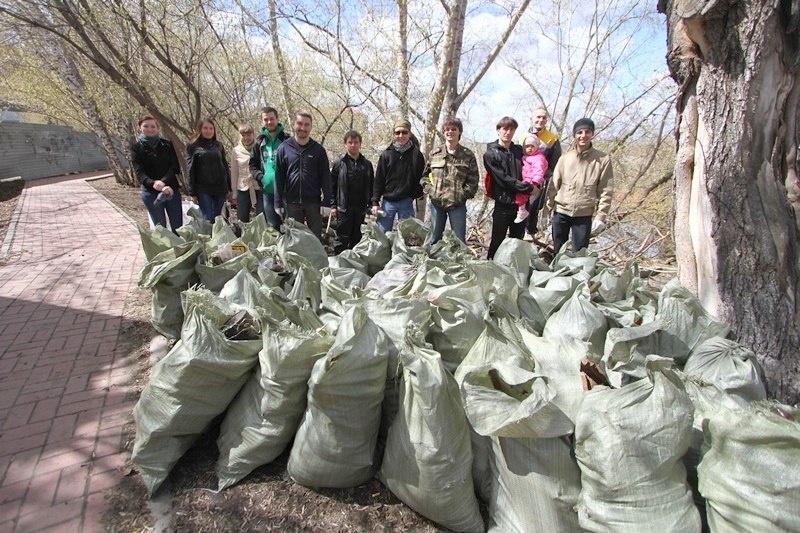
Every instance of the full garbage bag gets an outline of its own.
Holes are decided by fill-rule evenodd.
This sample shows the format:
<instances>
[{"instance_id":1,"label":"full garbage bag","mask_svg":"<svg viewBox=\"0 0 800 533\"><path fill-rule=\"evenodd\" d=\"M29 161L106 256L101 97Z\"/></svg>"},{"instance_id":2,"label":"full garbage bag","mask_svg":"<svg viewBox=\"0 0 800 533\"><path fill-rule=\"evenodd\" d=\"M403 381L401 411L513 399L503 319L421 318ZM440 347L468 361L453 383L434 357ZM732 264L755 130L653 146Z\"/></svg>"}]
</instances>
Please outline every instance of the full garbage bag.
<instances>
[{"instance_id":1,"label":"full garbage bag","mask_svg":"<svg viewBox=\"0 0 800 533\"><path fill-rule=\"evenodd\" d=\"M591 301L592 296L587 283L582 283L562 307L550 316L544 328L543 336L549 338L570 337L588 342L592 352L596 354L598 361L603 356L606 335L608 330L608 323L603 313Z\"/></svg>"},{"instance_id":2,"label":"full garbage bag","mask_svg":"<svg viewBox=\"0 0 800 533\"><path fill-rule=\"evenodd\" d=\"M575 455L580 466L582 487L578 505L579 526L586 531L664 531L699 532L701 526L699 514L693 503L682 459L690 444L693 407L680 379L671 368L672 360L650 354L646 360L646 378L617 389L602 387L594 388L586 394L576 421L575 436Z\"/></svg>"},{"instance_id":3,"label":"full garbage bag","mask_svg":"<svg viewBox=\"0 0 800 533\"><path fill-rule=\"evenodd\" d=\"M697 345L691 353L683 369L686 374L696 376L716 385L730 394L740 397L748 401L756 401L766 399L766 391L762 377L763 371L753 352L734 341L719 337L713 337Z\"/></svg>"},{"instance_id":4,"label":"full garbage bag","mask_svg":"<svg viewBox=\"0 0 800 533\"><path fill-rule=\"evenodd\" d=\"M406 330L406 341L400 353L402 368L402 385L400 391L400 409L390 428L379 478L399 499L424 516L455 531L476 532L485 531L475 495L472 474L473 459L470 442L470 430L461 402L458 386L453 377L444 367L440 355L424 342L423 333L412 324Z\"/></svg>"},{"instance_id":5,"label":"full garbage bag","mask_svg":"<svg viewBox=\"0 0 800 533\"><path fill-rule=\"evenodd\" d=\"M216 416L222 413L249 377L262 343L256 330L244 340L233 340L226 335L226 324L232 317L248 314L216 297L205 289L192 289L184 293L186 317L182 332L182 338L163 359L156 364L133 412L136 428L136 437L131 460L138 468L149 493L153 494L161 485L175 464Z\"/></svg>"},{"instance_id":6,"label":"full garbage bag","mask_svg":"<svg viewBox=\"0 0 800 533\"><path fill-rule=\"evenodd\" d=\"M184 315L181 303L181 293L198 280L195 270L195 263L201 251L201 244L193 242L175 246L157 254L145 265L140 274L138 283L140 288L149 288L153 291L151 314L151 321L155 329L167 338L176 339L180 337Z\"/></svg>"},{"instance_id":7,"label":"full garbage bag","mask_svg":"<svg viewBox=\"0 0 800 533\"><path fill-rule=\"evenodd\" d=\"M569 532L578 530L577 516L573 509L580 489L580 474L572 452L569 436L575 426L564 411L553 402L557 392L551 386L547 377L535 371L534 359L520 340L525 334L511 331L515 326L510 322L503 326L491 319L486 321L486 328L458 369L455 377L461 388L463 404L469 420L478 435L491 436L489 513L490 531L507 532L528 532L533 527L541 531ZM476 477L475 482L481 492L486 493L485 480ZM483 469L481 464L475 464L473 472L480 473Z\"/></svg>"},{"instance_id":8,"label":"full garbage bag","mask_svg":"<svg viewBox=\"0 0 800 533\"><path fill-rule=\"evenodd\" d=\"M354 246L352 250L367 267L367 274L372 276L384 268L391 258L392 252L392 246L390 240L374 222L370 222L362 226L362 239Z\"/></svg>"},{"instance_id":9,"label":"full garbage bag","mask_svg":"<svg viewBox=\"0 0 800 533\"><path fill-rule=\"evenodd\" d=\"M319 270L328 266L328 256L320 239L305 225L290 218L285 220L283 226L283 233L279 238L277 244L278 255L288 270L293 271L299 266L296 257L304 258L308 264Z\"/></svg>"},{"instance_id":10,"label":"full garbage bag","mask_svg":"<svg viewBox=\"0 0 800 533\"><path fill-rule=\"evenodd\" d=\"M271 462L282 453L295 434L306 407L307 385L313 366L317 360L324 356L333 344L334 338L321 329L311 329L318 325L312 322L303 325L293 324L286 320L281 322L266 321L263 336L263 346L259 354L259 364L240 393L231 404L221 425L217 444L220 453L216 468L220 490L236 483L257 467Z\"/></svg>"},{"instance_id":11,"label":"full garbage bag","mask_svg":"<svg viewBox=\"0 0 800 533\"><path fill-rule=\"evenodd\" d=\"M720 408L709 414L705 435L708 449L698 467L699 490L706 499L707 518L711 532L800 532L800 478L797 474L797 466L800 461L800 410L770 402L756 402L737 409Z\"/></svg>"},{"instance_id":12,"label":"full garbage bag","mask_svg":"<svg viewBox=\"0 0 800 533\"><path fill-rule=\"evenodd\" d=\"M314 487L346 488L359 485L369 480L377 470L376 446L381 417L381 407L386 379L388 354L386 336L361 307L352 307L343 318L334 344L325 356L315 363L308 384L308 406L296 435L287 466L288 474L299 484Z\"/></svg>"}]
</instances>

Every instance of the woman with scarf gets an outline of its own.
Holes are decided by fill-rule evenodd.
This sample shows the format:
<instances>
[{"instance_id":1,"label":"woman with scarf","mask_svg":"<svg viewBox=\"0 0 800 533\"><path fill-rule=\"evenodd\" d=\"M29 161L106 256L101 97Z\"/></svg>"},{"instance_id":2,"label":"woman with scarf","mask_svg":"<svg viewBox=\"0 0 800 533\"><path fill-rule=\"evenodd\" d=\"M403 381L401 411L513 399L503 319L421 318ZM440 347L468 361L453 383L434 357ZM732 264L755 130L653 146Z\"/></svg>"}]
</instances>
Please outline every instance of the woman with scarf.
<instances>
[{"instance_id":1,"label":"woman with scarf","mask_svg":"<svg viewBox=\"0 0 800 533\"><path fill-rule=\"evenodd\" d=\"M249 166L251 152L254 142L254 128L248 124L240 124L238 128L240 142L232 149L231 158L231 178L233 189L237 191L237 214L240 222L250 222L251 207L255 207L257 215L262 213L264 208L260 183L252 178Z\"/></svg>"},{"instance_id":2,"label":"woman with scarf","mask_svg":"<svg viewBox=\"0 0 800 533\"><path fill-rule=\"evenodd\" d=\"M187 157L189 180L189 194L197 200L204 218L212 223L222 212L223 206L231 191L231 176L230 169L223 146L216 138L216 129L213 120L209 118L202 118L197 124L192 142L187 147Z\"/></svg>"},{"instance_id":3,"label":"woman with scarf","mask_svg":"<svg viewBox=\"0 0 800 533\"><path fill-rule=\"evenodd\" d=\"M169 226L173 232L183 224L183 217L179 183L177 176L180 171L178 158L171 142L160 137L158 123L152 116L144 116L138 122L139 132L137 140L130 145L130 158L133 170L142 187L141 198L154 224L167 227L167 217L169 220Z\"/></svg>"},{"instance_id":4,"label":"woman with scarf","mask_svg":"<svg viewBox=\"0 0 800 533\"><path fill-rule=\"evenodd\" d=\"M377 166L374 182L372 201L372 214L377 217L377 224L384 233L392 230L395 216L399 219L409 218L414 215L413 200L423 196L421 181L425 165L425 159L419 149L419 144L411 133L409 120L402 119L395 123L393 131L394 141L380 156ZM378 216L380 205L384 214Z\"/></svg>"}]
</instances>

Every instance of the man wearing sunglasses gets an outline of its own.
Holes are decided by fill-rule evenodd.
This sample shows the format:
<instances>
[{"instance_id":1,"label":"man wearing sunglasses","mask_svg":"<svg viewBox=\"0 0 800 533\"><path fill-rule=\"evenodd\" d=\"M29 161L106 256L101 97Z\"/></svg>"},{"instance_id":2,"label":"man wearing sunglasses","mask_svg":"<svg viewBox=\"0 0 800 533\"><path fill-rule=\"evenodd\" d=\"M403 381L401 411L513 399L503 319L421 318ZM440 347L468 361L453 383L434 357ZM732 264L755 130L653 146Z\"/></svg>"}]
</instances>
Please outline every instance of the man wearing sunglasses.
<instances>
[{"instance_id":1,"label":"man wearing sunglasses","mask_svg":"<svg viewBox=\"0 0 800 533\"><path fill-rule=\"evenodd\" d=\"M372 214L377 217L377 223L383 232L391 231L395 217L399 219L409 218L414 215L414 200L423 196L422 186L420 182L424 170L425 160L411 131L409 120L402 119L395 123L393 131L393 142L380 156L377 166L374 183L372 201ZM383 209L383 214L378 217L379 207Z\"/></svg>"}]
</instances>

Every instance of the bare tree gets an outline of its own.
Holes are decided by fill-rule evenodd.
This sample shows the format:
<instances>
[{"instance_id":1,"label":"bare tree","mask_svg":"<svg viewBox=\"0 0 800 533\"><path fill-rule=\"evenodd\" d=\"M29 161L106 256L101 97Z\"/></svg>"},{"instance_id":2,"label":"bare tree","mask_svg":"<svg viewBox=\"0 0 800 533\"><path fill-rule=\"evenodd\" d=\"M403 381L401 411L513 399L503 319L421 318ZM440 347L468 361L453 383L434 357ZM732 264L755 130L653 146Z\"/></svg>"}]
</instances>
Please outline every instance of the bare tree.
<instances>
[{"instance_id":1,"label":"bare tree","mask_svg":"<svg viewBox=\"0 0 800 533\"><path fill-rule=\"evenodd\" d=\"M791 405L800 401L800 205L798 149L800 142L800 7L791 0L758 0L742 2L659 0L658 10L668 16L669 67L679 86L677 96L677 159L675 165L676 198L675 237L680 279L687 286L693 288L707 309L730 323L735 338L758 353L766 371L770 394Z\"/></svg>"}]
</instances>

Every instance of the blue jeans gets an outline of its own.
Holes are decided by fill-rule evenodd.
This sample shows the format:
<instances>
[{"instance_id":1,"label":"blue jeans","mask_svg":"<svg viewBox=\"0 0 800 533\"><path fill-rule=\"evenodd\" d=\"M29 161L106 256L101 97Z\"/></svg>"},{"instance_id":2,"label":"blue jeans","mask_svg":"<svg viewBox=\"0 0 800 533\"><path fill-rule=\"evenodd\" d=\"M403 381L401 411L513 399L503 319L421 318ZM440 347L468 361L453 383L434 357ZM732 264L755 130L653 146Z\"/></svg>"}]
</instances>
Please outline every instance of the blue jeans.
<instances>
[{"instance_id":1,"label":"blue jeans","mask_svg":"<svg viewBox=\"0 0 800 533\"><path fill-rule=\"evenodd\" d=\"M384 233L391 231L393 227L395 216L397 216L398 220L413 217L415 212L412 197L398 200L390 200L384 199L382 208L386 215L377 219L377 224Z\"/></svg>"},{"instance_id":2,"label":"blue jeans","mask_svg":"<svg viewBox=\"0 0 800 533\"><path fill-rule=\"evenodd\" d=\"M267 221L272 228L279 230L282 223L282 219L275 210L274 204L275 198L273 193L262 192L263 206L263 211Z\"/></svg>"},{"instance_id":3,"label":"blue jeans","mask_svg":"<svg viewBox=\"0 0 800 533\"><path fill-rule=\"evenodd\" d=\"M169 219L169 227L173 232L183 225L183 220L182 203L180 194L175 193L170 200L166 201L163 205L156 207L154 203L159 193L143 190L141 193L141 198L154 224L167 227L167 216Z\"/></svg>"},{"instance_id":4,"label":"blue jeans","mask_svg":"<svg viewBox=\"0 0 800 533\"><path fill-rule=\"evenodd\" d=\"M227 195L213 195L205 193L198 193L197 197L198 197L199 206L205 220L207 220L213 223L217 216L221 215L223 207L226 201Z\"/></svg>"},{"instance_id":5,"label":"blue jeans","mask_svg":"<svg viewBox=\"0 0 800 533\"><path fill-rule=\"evenodd\" d=\"M459 240L466 243L466 219L467 215L466 204L452 208L448 211L436 206L432 201L430 204L430 210L432 226L432 231L429 240L429 244L434 244L442 238L446 222L449 218L451 229Z\"/></svg>"}]
</instances>

